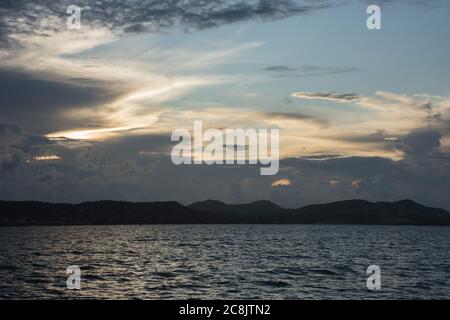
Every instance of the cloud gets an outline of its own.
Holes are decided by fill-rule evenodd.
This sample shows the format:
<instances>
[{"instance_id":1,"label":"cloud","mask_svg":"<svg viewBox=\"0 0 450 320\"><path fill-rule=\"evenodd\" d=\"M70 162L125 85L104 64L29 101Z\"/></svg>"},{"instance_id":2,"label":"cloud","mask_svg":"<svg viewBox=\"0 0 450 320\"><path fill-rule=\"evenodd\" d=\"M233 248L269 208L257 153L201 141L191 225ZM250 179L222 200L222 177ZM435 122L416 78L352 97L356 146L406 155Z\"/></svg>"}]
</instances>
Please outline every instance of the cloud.
<instances>
[{"instance_id":1,"label":"cloud","mask_svg":"<svg viewBox=\"0 0 450 320\"><path fill-rule=\"evenodd\" d=\"M55 155L44 155L40 156L36 156L32 159L34 160L39 161L52 161L59 160L63 159L59 156Z\"/></svg>"},{"instance_id":2,"label":"cloud","mask_svg":"<svg viewBox=\"0 0 450 320\"><path fill-rule=\"evenodd\" d=\"M277 66L273 66L262 69L262 71L275 72L280 73L291 72L297 70L294 68L289 66L283 65L279 65Z\"/></svg>"},{"instance_id":3,"label":"cloud","mask_svg":"<svg viewBox=\"0 0 450 320\"><path fill-rule=\"evenodd\" d=\"M208 68L219 63L226 63L244 51L259 47L262 43L224 44L210 47L172 48L150 42L134 53L132 45L123 55L123 43L114 42L129 33L164 32L176 27L191 31L246 21L267 21L312 12L336 5L337 1L217 1L161 1L80 1L79 6L90 6L82 15L83 29L81 33L65 31L65 10L71 1L38 1L4 1L0 3L0 41L8 50L0 52L0 102L3 116L20 124L2 122L0 126L0 197L4 199L80 202L87 200L110 199L136 201L175 200L187 203L210 198L231 202L245 202L267 198L286 206L298 206L311 203L356 198L375 200L396 200L409 197L428 204L450 207L446 187L449 183L448 126L448 99L429 95L412 96L378 91L372 97L354 93L314 92L296 92L293 97L350 104L353 108L325 108L304 106L301 112L295 112L293 103L286 111L265 112L241 105L188 109L190 101L182 97L198 87L237 82L235 77L210 76ZM250 166L214 167L199 166L177 167L172 164L168 155L171 148L169 133L175 128L190 128L194 119L203 119L208 127L258 127L281 128L283 147L279 184L290 182L289 188L274 187L273 178L259 177L259 168ZM263 71L275 76L296 77L358 72L356 68L278 65ZM329 181L339 181L331 189ZM52 133L52 140L42 134Z\"/></svg>"},{"instance_id":4,"label":"cloud","mask_svg":"<svg viewBox=\"0 0 450 320\"><path fill-rule=\"evenodd\" d=\"M310 65L295 67L284 65L276 65L278 66L273 66L262 69L262 70L273 76L279 77L292 78L297 78L328 75L350 73L362 71L360 68L348 67L336 67L316 66Z\"/></svg>"},{"instance_id":5,"label":"cloud","mask_svg":"<svg viewBox=\"0 0 450 320\"><path fill-rule=\"evenodd\" d=\"M140 59L123 57L120 61L108 56L108 52L94 54L84 51L98 45L98 50L107 50L100 47L109 41L104 39L101 32L93 30L94 32L81 33L80 37L73 33L53 34L35 39L35 36L21 38L21 47L11 48L5 58L0 61L0 84L5 90L0 91L0 103L2 107L2 115L9 120L21 123L33 132L79 139L94 139L128 133L136 129L151 126L157 119L166 101L174 100L197 87L219 84L228 81L219 76L209 75L180 75L181 69L199 67L196 63L208 54L215 55L219 50L208 51L204 48L196 57L194 50L187 55L195 58L182 58L184 51L174 52L163 51L165 55L146 56ZM236 46L233 51L220 56L217 61L222 62L244 50L254 48L256 44ZM178 67L178 73L171 74L170 70L159 70L158 65L171 65L174 70ZM177 65L176 61L190 61L190 66ZM60 50L67 43L73 43L68 49Z\"/></svg>"},{"instance_id":6,"label":"cloud","mask_svg":"<svg viewBox=\"0 0 450 320\"><path fill-rule=\"evenodd\" d=\"M325 91L323 92L296 92L291 95L293 97L302 99L317 100L323 100L337 102L343 102L341 103L357 101L361 98L356 94L354 93L345 93L341 94L332 92Z\"/></svg>"},{"instance_id":7,"label":"cloud","mask_svg":"<svg viewBox=\"0 0 450 320\"><path fill-rule=\"evenodd\" d=\"M430 159L423 157L409 158L404 160L394 161L385 158L367 157L347 157L317 161L294 158L282 160L280 172L293 182L292 195L297 204L301 202L313 203L338 200L358 198L376 201L393 201L397 199L410 198L426 204L449 208L450 202L445 195L448 189L441 187L450 180L449 167L448 159ZM289 198L284 200L289 203Z\"/></svg>"},{"instance_id":8,"label":"cloud","mask_svg":"<svg viewBox=\"0 0 450 320\"><path fill-rule=\"evenodd\" d=\"M263 177L258 174L258 168L251 166L174 166L167 156L136 153L141 147L126 150L119 157L115 155L121 152L124 141L114 146L115 142L111 140L108 150L100 148L102 145L93 145L90 152L80 149L72 160L24 162L15 168L14 175L3 175L0 184L1 199L42 200L64 202L77 202L89 200L108 199L139 201L177 200L186 203L207 199L216 199L230 203L241 203L264 199L271 200L285 207L297 207L308 204L356 198L361 198L374 201L392 201L410 197L425 204L449 208L448 191L443 187L449 180L448 159L435 162L421 160L395 161L383 158L361 157L340 158L323 160L310 160L299 158L285 159L281 161L280 178L274 182L273 177Z\"/></svg>"},{"instance_id":9,"label":"cloud","mask_svg":"<svg viewBox=\"0 0 450 320\"><path fill-rule=\"evenodd\" d=\"M11 148L7 148L5 149L0 149L0 172L11 172L15 170L17 168L21 161L23 157L23 153L19 150Z\"/></svg>"},{"instance_id":10,"label":"cloud","mask_svg":"<svg viewBox=\"0 0 450 320\"><path fill-rule=\"evenodd\" d=\"M26 132L20 124L2 121L0 120L0 172L4 173L13 171L25 160L30 158L34 152L39 150L42 147L47 145L49 146L53 144L53 143L44 137Z\"/></svg>"},{"instance_id":11,"label":"cloud","mask_svg":"<svg viewBox=\"0 0 450 320\"><path fill-rule=\"evenodd\" d=\"M20 143L23 139L24 135L22 127L15 123L0 122L0 147L7 147L16 144Z\"/></svg>"},{"instance_id":12,"label":"cloud","mask_svg":"<svg viewBox=\"0 0 450 320\"><path fill-rule=\"evenodd\" d=\"M425 112L424 120L428 121L429 122L438 121L442 119L442 115L440 112L436 112L435 113L434 108L431 102L425 102L422 107ZM441 99L441 97L438 98Z\"/></svg>"},{"instance_id":13,"label":"cloud","mask_svg":"<svg viewBox=\"0 0 450 320\"><path fill-rule=\"evenodd\" d=\"M405 138L410 132L416 140L414 129L418 129L423 136L424 128L428 128L432 131L439 131L434 135L428 136L435 141L433 145L438 146L437 137L443 150L450 150L450 133L448 129L448 123L450 123L450 98L441 96L434 96L425 94L417 95L410 95L381 91L375 92L374 96L369 96L351 93L336 93L328 92L302 92L294 93L293 96L304 99L313 100L322 100L340 104L345 104L347 108L323 108L328 113L320 115L323 106L303 106L304 109L315 110L315 115L328 121L327 127L322 130L320 137L329 142L334 141L338 143L334 146L330 144L328 148L321 150L316 153L339 152L343 155L355 155L364 156L377 154L395 159L400 159L404 156L413 152L421 152L419 146L411 147L404 139L409 141L413 137ZM377 150L377 153L368 153L370 149ZM328 118L327 114L333 115ZM344 149L353 150L349 152Z\"/></svg>"},{"instance_id":14,"label":"cloud","mask_svg":"<svg viewBox=\"0 0 450 320\"><path fill-rule=\"evenodd\" d=\"M347 4L347 0L229 0L150 0L132 1L110 0L81 0L76 3L82 10L82 25L99 28L107 28L113 33L119 36L129 33L156 32L165 32L176 26L188 31L207 29L240 22L251 21L271 21L314 12ZM37 0L33 1L21 0L2 1L0 5L0 46L12 46L17 44L16 35L33 35L45 37L65 29L67 16L66 11L69 6L74 4L72 0L61 0L57 1ZM448 4L445 0L426 1L406 0L379 0L378 3L383 4L394 2L435 7Z\"/></svg>"},{"instance_id":15,"label":"cloud","mask_svg":"<svg viewBox=\"0 0 450 320\"><path fill-rule=\"evenodd\" d=\"M271 186L274 188L281 187L286 187L291 185L291 181L288 179L282 178L284 179L280 179L273 182Z\"/></svg>"},{"instance_id":16,"label":"cloud","mask_svg":"<svg viewBox=\"0 0 450 320\"><path fill-rule=\"evenodd\" d=\"M61 151L56 143L48 139L44 136L31 133L24 130L21 125L15 123L0 121L0 159L1 171L4 173L13 171L25 162L29 163L34 160L39 161L44 161L60 159L62 158L52 153L54 151Z\"/></svg>"},{"instance_id":17,"label":"cloud","mask_svg":"<svg viewBox=\"0 0 450 320\"><path fill-rule=\"evenodd\" d=\"M77 3L81 8L85 8L82 13L82 22L94 26L106 26L118 34L151 31L157 32L166 30L178 25L187 30L199 30L244 21L255 20L268 21L303 14L334 6L335 1L283 0L276 1L264 0L210 0L206 1L190 0L175 0L171 1L159 0L126 1L112 0L84 0ZM69 5L73 4L71 0L63 0L56 2L41 0L31 2L22 0L4 2L0 8L2 12L0 23L0 40L7 41L10 35L16 33L37 33L44 34L60 29L65 28L66 10Z\"/></svg>"},{"instance_id":18,"label":"cloud","mask_svg":"<svg viewBox=\"0 0 450 320\"><path fill-rule=\"evenodd\" d=\"M430 152L435 151L442 145L440 141L442 138L441 134L438 130L431 128L418 128L413 130L396 144L399 148L407 154L420 155L429 154Z\"/></svg>"},{"instance_id":19,"label":"cloud","mask_svg":"<svg viewBox=\"0 0 450 320\"><path fill-rule=\"evenodd\" d=\"M79 33L65 30L65 2L54 3L43 1L33 3L18 1L4 6L5 15L0 16L3 22L11 25L9 37L14 40L16 45L8 47L5 51L0 50L0 86L6 89L0 92L1 115L9 120L23 124L30 131L51 136L64 136L71 139L99 140L132 133L136 130L150 127L157 122L160 114L167 111L169 103L200 87L216 85L236 81L235 77L212 74L205 74L204 70L229 61L244 51L259 47L261 43L254 42L222 45L213 44L191 49L154 43L155 39L149 39L146 48L130 46L138 52L124 53L120 40L133 42L137 39L122 39L116 28L108 24L90 23L88 11L95 11L96 6L108 8L104 14L123 16L122 8L128 8L131 16L144 14L143 3L114 1L82 2L80 6L90 5L91 9L83 11L82 21L87 23ZM39 22L41 18L52 14L61 19L58 23L51 21L50 25L62 25L60 30L46 30ZM146 1L156 14L163 7L176 2L156 1ZM23 18L18 15L20 11L27 11ZM120 47L120 59L114 54ZM179 5L186 5L185 1Z\"/></svg>"},{"instance_id":20,"label":"cloud","mask_svg":"<svg viewBox=\"0 0 450 320\"><path fill-rule=\"evenodd\" d=\"M84 125L90 120L84 119L68 118L64 116L65 113L83 107L95 108L96 106L104 104L114 99L119 93L95 83L81 85L47 80L43 79L38 79L26 73L0 69L0 88L1 86L0 97L1 111L3 116L7 116L10 121L22 123L28 130L36 132L45 133L60 130L69 126L79 126Z\"/></svg>"},{"instance_id":21,"label":"cloud","mask_svg":"<svg viewBox=\"0 0 450 320\"><path fill-rule=\"evenodd\" d=\"M335 179L333 179L329 181L329 186L335 188L333 187L337 187L339 185L340 181Z\"/></svg>"},{"instance_id":22,"label":"cloud","mask_svg":"<svg viewBox=\"0 0 450 320\"><path fill-rule=\"evenodd\" d=\"M429 205L450 208L447 186L450 179L450 154L438 146L439 137L437 132L429 128L414 130L399 138L399 142L409 152L405 158L397 161L382 157L347 157L323 154L305 158L297 156L281 159L279 178L259 176L259 166L174 166L170 160L171 142L168 134L145 134L117 137L101 143L92 143L73 148L65 147L66 141L50 141L44 137L31 134L16 124L2 122L0 127L2 146L0 150L0 199L19 200L39 200L61 202L79 202L89 200L108 199L138 201L176 200L185 203L211 198L231 203L239 203L267 199L286 207L298 207L307 204L357 198L375 201L392 201L404 198L410 198ZM386 133L379 132L380 137Z\"/></svg>"},{"instance_id":23,"label":"cloud","mask_svg":"<svg viewBox=\"0 0 450 320\"><path fill-rule=\"evenodd\" d=\"M305 121L312 122L321 126L325 126L329 123L324 119L319 118L321 117L314 117L316 116L306 114L289 112L259 112L261 113L256 112L258 115L263 117L266 119L278 120L295 121Z\"/></svg>"},{"instance_id":24,"label":"cloud","mask_svg":"<svg viewBox=\"0 0 450 320\"><path fill-rule=\"evenodd\" d=\"M19 164L23 156L23 152L15 147L23 142L25 135L23 131L22 127L17 124L4 122L0 120L0 173L9 172L13 171Z\"/></svg>"},{"instance_id":25,"label":"cloud","mask_svg":"<svg viewBox=\"0 0 450 320\"><path fill-rule=\"evenodd\" d=\"M376 132L364 134L353 133L339 134L339 133L332 137L329 137L329 139L341 142L353 143L359 145L367 145L374 149L379 150L377 151L394 152L398 149L398 142L397 142L400 138L397 136L392 136L388 131L384 130L377 130Z\"/></svg>"}]
</instances>

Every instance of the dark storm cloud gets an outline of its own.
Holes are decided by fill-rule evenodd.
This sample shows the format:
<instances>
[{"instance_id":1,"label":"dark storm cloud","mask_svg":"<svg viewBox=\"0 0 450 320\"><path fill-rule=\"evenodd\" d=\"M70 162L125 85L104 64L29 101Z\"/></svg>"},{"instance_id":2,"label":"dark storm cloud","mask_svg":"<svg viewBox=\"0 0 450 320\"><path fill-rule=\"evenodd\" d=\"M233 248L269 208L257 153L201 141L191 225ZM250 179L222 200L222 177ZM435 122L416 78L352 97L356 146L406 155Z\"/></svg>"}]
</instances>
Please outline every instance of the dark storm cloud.
<instances>
[{"instance_id":1,"label":"dark storm cloud","mask_svg":"<svg viewBox=\"0 0 450 320\"><path fill-rule=\"evenodd\" d=\"M35 149L44 146L49 146L53 144L53 142L49 141L46 137L26 132L22 127L22 126L16 123L7 122L0 119L0 173L6 173L14 171L24 160L26 158L32 154Z\"/></svg>"},{"instance_id":2,"label":"dark storm cloud","mask_svg":"<svg viewBox=\"0 0 450 320\"><path fill-rule=\"evenodd\" d=\"M22 127L15 123L11 123L3 122L2 123L0 119L0 147L6 147L14 144L19 143L23 140L24 134Z\"/></svg>"},{"instance_id":3,"label":"dark storm cloud","mask_svg":"<svg viewBox=\"0 0 450 320\"><path fill-rule=\"evenodd\" d=\"M336 5L336 1L324 0L225 0L131 0L127 1L111 0L84 0L75 2L79 7L84 8L83 15L83 21L91 25L103 25L119 32L141 32L149 30L158 31L173 27L178 24L186 30L210 28L242 21L255 20L273 20L310 12ZM18 0L14 1L3 1L0 7L1 12L0 25L1 39L5 40L11 32L33 32L33 26L38 26L46 15L62 19L67 17L66 12L68 6L75 3L71 0L50 1L44 0L31 1ZM12 30L11 20L25 18L20 30ZM52 25L46 27L58 29L58 26Z\"/></svg>"},{"instance_id":4,"label":"dark storm cloud","mask_svg":"<svg viewBox=\"0 0 450 320\"><path fill-rule=\"evenodd\" d=\"M14 172L14 171L19 165L22 160L23 160L24 156L23 152L21 150L12 148L0 148L0 173L9 173Z\"/></svg>"},{"instance_id":5,"label":"dark storm cloud","mask_svg":"<svg viewBox=\"0 0 450 320\"><path fill-rule=\"evenodd\" d=\"M434 154L441 146L441 140L443 137L439 129L431 127L427 127L423 128L415 128L405 135L398 135L393 137L384 130L379 130L371 134L365 135L349 135L332 137L328 137L328 139L334 139L339 141L360 143L361 144L376 145L377 150L384 150L388 151L401 150L406 156L429 155Z\"/></svg>"},{"instance_id":6,"label":"dark storm cloud","mask_svg":"<svg viewBox=\"0 0 450 320\"><path fill-rule=\"evenodd\" d=\"M89 200L107 199L137 201L177 200L186 203L208 199L216 199L231 203L239 203L265 199L274 201L285 207L296 207L313 203L359 198L375 201L391 201L408 198L433 206L450 208L447 186L450 182L450 155L439 149L439 134L431 129L414 130L399 139L405 149L408 145L409 151L404 160L396 161L381 157L340 157L336 155L322 155L306 158L290 158L281 160L279 175L272 177L259 175L259 166L217 166L195 165L176 166L171 162L169 153L173 144L167 135L143 135L118 138L102 143L88 145L82 148L68 149L54 142L45 141L45 137L30 135L18 125L3 123L0 130L5 148L1 148L0 199L31 200L29 199L62 202L79 202ZM39 154L55 154L61 157L61 161L23 161ZM284 188L272 188L272 182L281 179L287 179L292 183ZM383 132L373 134L382 137Z\"/></svg>"},{"instance_id":7,"label":"dark storm cloud","mask_svg":"<svg viewBox=\"0 0 450 320\"><path fill-rule=\"evenodd\" d=\"M441 145L440 141L442 138L441 134L438 130L431 128L419 128L413 130L407 135L397 143L398 147L407 154L420 155L429 154L429 153L437 150Z\"/></svg>"},{"instance_id":8,"label":"dark storm cloud","mask_svg":"<svg viewBox=\"0 0 450 320\"><path fill-rule=\"evenodd\" d=\"M410 198L425 204L446 208L450 208L450 201L446 195L448 191L447 185L450 181L450 171L448 159L429 159L425 157L408 158L404 160L396 161L384 158L368 157L351 157L349 158L339 158L315 161L308 161L304 159L288 159L280 163L282 169L281 173L292 182L291 195L284 200L294 206L302 202L311 203L358 198L376 201L393 201L406 198ZM332 187L328 183L333 180L340 182Z\"/></svg>"},{"instance_id":9,"label":"dark storm cloud","mask_svg":"<svg viewBox=\"0 0 450 320\"><path fill-rule=\"evenodd\" d=\"M84 9L82 18L85 23L92 25L102 25L121 33L126 32L163 31L174 26L179 25L186 30L196 30L210 28L233 23L252 20L266 21L280 19L296 15L305 14L327 8L334 7L346 4L349 0L204 0L81 0L74 3L73 0L61 0L57 1L39 0L32 1L24 0L2 0L0 4L0 44L12 43L8 38L11 33L16 32L36 33L45 34L45 29L60 29L65 27L66 11L69 5L75 4ZM433 7L447 3L443 0L425 1L403 0L378 0L369 4L386 4L396 2ZM48 18L59 19L58 23L53 22L42 25L42 20ZM24 19L18 24L19 19Z\"/></svg>"},{"instance_id":10,"label":"dark storm cloud","mask_svg":"<svg viewBox=\"0 0 450 320\"><path fill-rule=\"evenodd\" d=\"M109 140L97 145L93 150L93 154L104 159L111 159L112 162L130 159L141 159L144 157L159 154L169 155L175 143L171 141L170 135L157 134L149 135L142 135L123 136L118 138Z\"/></svg>"},{"instance_id":11,"label":"dark storm cloud","mask_svg":"<svg viewBox=\"0 0 450 320\"><path fill-rule=\"evenodd\" d=\"M295 67L284 65L276 65L278 66L273 66L262 69L262 70L272 76L288 78L298 78L305 77L322 76L327 75L338 74L351 73L361 71L361 68L349 67L336 67L316 66L310 65Z\"/></svg>"},{"instance_id":12,"label":"dark storm cloud","mask_svg":"<svg viewBox=\"0 0 450 320\"><path fill-rule=\"evenodd\" d=\"M19 164L22 158L22 154L19 150L14 148L13 146L19 144L23 141L24 137L24 133L22 127L14 123L0 122L0 172L6 172L13 171Z\"/></svg>"},{"instance_id":13,"label":"dark storm cloud","mask_svg":"<svg viewBox=\"0 0 450 320\"><path fill-rule=\"evenodd\" d=\"M36 79L31 76L24 73L0 69L0 115L10 121L20 123L30 131L43 134L65 129L68 127L85 125L87 120L61 118L61 115L68 110L83 107L95 106L106 102L115 97L118 93L109 90L104 86L89 84L72 84L48 80ZM46 132L42 131L44 127Z\"/></svg>"},{"instance_id":14,"label":"dark storm cloud","mask_svg":"<svg viewBox=\"0 0 450 320\"><path fill-rule=\"evenodd\" d=\"M444 160L434 163L428 162L419 166L406 161L394 161L383 158L358 157L315 160L296 158L282 160L280 174L275 177L260 176L258 167L252 166L207 166L203 165L177 166L173 165L168 156L140 156L133 152L127 153L119 160L107 157L112 151L103 152L94 145L92 153L81 162L67 163L37 163L25 164L15 169L15 175L4 176L0 184L0 193L2 198L72 202L78 202L87 200L110 199L136 201L176 200L186 204L197 200L216 199L230 203L241 203L264 199L272 200L285 207L298 207L307 204L356 198L362 198L374 201L391 201L408 198L427 204L441 207L450 208L450 204L445 187L450 178L448 167L443 167ZM270 187L279 178L289 179L291 185L281 190ZM330 185L330 181L339 181L339 183ZM447 170L435 170L442 167Z\"/></svg>"}]
</instances>

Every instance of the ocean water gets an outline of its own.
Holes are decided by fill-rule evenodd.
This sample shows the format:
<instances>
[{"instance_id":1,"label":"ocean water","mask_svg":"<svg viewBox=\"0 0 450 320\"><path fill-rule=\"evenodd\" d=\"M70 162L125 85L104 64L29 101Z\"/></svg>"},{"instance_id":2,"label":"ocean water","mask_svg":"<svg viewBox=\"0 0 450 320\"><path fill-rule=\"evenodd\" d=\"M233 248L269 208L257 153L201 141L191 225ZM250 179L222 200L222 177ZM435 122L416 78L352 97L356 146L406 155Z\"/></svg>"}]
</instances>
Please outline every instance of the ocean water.
<instances>
[{"instance_id":1,"label":"ocean water","mask_svg":"<svg viewBox=\"0 0 450 320\"><path fill-rule=\"evenodd\" d=\"M184 225L156 226L104 226L0 228L0 299L385 299L450 299L450 227L365 226L237 225ZM75 264L81 268L81 290L67 290L66 268ZM371 264L381 268L381 289L377 291L367 290L367 268Z\"/></svg>"}]
</instances>

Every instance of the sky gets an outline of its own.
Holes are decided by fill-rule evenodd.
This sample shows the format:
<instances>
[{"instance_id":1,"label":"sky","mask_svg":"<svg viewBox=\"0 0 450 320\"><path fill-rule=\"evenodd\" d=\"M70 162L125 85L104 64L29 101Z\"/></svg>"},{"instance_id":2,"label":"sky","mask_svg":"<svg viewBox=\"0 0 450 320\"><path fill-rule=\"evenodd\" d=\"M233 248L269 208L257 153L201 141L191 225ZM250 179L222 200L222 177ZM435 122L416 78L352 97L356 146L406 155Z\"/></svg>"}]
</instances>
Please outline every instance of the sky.
<instances>
[{"instance_id":1,"label":"sky","mask_svg":"<svg viewBox=\"0 0 450 320\"><path fill-rule=\"evenodd\" d=\"M178 201L185 204L210 198L234 204L268 199L286 208L349 199L364 199L372 201L394 201L409 198L427 205L450 209L450 61L447 56L450 51L450 1L389 0L381 1L347 0L238 0L50 1L7 1L0 2L0 200L35 200L55 202L77 202L109 199L132 201ZM206 128L276 128L280 130L280 170L276 176L260 176L258 166L174 165L169 157L172 149L171 132L181 128L192 129L194 120L202 120ZM366 25L368 4L378 4L381 9L381 30L369 30ZM73 4L82 8L80 29L69 30L66 23L68 6Z\"/></svg>"}]
</instances>

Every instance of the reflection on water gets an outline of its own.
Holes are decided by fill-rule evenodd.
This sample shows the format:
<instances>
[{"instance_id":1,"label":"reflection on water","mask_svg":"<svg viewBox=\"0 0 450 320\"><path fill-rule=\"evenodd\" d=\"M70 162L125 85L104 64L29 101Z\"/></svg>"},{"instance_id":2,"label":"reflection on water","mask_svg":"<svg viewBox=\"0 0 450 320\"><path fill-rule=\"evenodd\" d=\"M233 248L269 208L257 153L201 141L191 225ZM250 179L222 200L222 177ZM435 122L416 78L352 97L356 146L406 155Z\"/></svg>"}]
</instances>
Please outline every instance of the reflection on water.
<instances>
[{"instance_id":1,"label":"reflection on water","mask_svg":"<svg viewBox=\"0 0 450 320\"><path fill-rule=\"evenodd\" d=\"M110 226L62 227L0 228L0 299L73 298L160 299L334 299L360 298L367 299L390 298L396 299L411 298L450 298L450 228L438 227L331 226L260 225L210 226ZM373 264L381 266L382 291L370 292L366 286L366 268ZM66 288L66 267L77 264L82 270L82 291L71 291Z\"/></svg>"}]
</instances>

